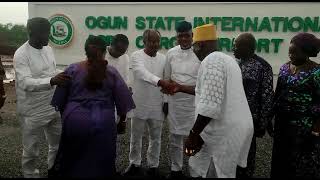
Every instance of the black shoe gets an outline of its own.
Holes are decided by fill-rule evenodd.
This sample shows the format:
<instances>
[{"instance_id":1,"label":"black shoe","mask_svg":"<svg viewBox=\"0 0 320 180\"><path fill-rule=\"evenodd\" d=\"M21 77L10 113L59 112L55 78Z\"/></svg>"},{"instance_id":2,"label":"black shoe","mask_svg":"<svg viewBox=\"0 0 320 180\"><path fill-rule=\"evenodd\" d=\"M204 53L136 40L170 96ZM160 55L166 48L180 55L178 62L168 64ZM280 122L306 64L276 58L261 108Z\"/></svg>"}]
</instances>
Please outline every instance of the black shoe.
<instances>
[{"instance_id":1,"label":"black shoe","mask_svg":"<svg viewBox=\"0 0 320 180\"><path fill-rule=\"evenodd\" d=\"M183 175L182 171L171 171L171 173L166 177L169 179L175 179L183 178L187 177Z\"/></svg>"},{"instance_id":2,"label":"black shoe","mask_svg":"<svg viewBox=\"0 0 320 180\"><path fill-rule=\"evenodd\" d=\"M149 176L155 177L159 177L159 173L158 168L150 168L146 171L146 175Z\"/></svg>"},{"instance_id":3,"label":"black shoe","mask_svg":"<svg viewBox=\"0 0 320 180\"><path fill-rule=\"evenodd\" d=\"M141 171L141 167L133 164L131 165L126 169L125 173L123 173L123 176L138 176L142 174Z\"/></svg>"}]
</instances>

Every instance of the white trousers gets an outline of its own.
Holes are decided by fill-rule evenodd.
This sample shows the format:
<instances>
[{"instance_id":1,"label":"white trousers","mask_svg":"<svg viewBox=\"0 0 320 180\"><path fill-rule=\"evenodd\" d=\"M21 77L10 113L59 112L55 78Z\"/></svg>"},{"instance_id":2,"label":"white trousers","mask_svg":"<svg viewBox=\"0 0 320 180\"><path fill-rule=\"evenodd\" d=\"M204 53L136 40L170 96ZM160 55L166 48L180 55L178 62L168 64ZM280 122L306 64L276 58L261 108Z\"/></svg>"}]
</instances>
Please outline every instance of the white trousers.
<instances>
[{"instance_id":1,"label":"white trousers","mask_svg":"<svg viewBox=\"0 0 320 180\"><path fill-rule=\"evenodd\" d=\"M205 175L206 176L203 176L198 172L191 167L193 166L190 166L190 161L189 164L189 168L190 176L193 178L219 178L217 174L217 170L216 170L214 162L212 158L211 158L209 166ZM211 157L206 157L209 158Z\"/></svg>"},{"instance_id":2,"label":"white trousers","mask_svg":"<svg viewBox=\"0 0 320 180\"><path fill-rule=\"evenodd\" d=\"M187 137L183 135L179 135L171 133L170 134L170 141L169 150L171 162L171 171L182 171L183 163L183 154L184 138Z\"/></svg>"},{"instance_id":3,"label":"white trousers","mask_svg":"<svg viewBox=\"0 0 320 180\"><path fill-rule=\"evenodd\" d=\"M142 139L143 135L144 135L145 126L146 124L148 129L149 135L149 144L147 152L147 164L149 168L155 168L159 166L159 161L161 146L161 137L162 127L163 121L159 120L155 120L151 119L145 120L137 118L136 119L135 117L131 119L131 128L130 149L129 158L130 164L132 164L140 166L141 164L141 159Z\"/></svg>"},{"instance_id":4,"label":"white trousers","mask_svg":"<svg viewBox=\"0 0 320 180\"><path fill-rule=\"evenodd\" d=\"M44 132L47 141L49 145L48 158L47 157L48 169L49 169L53 166L56 155L59 147L59 143L61 134L61 119L58 114L53 117L51 121L43 126L36 127L31 125L26 121L25 117L20 117L22 124L22 142L23 146L22 163L22 168L23 174L25 178L36 178L40 177L39 174L39 169L35 166L37 166L37 161L39 157L39 145L41 133Z\"/></svg>"}]
</instances>

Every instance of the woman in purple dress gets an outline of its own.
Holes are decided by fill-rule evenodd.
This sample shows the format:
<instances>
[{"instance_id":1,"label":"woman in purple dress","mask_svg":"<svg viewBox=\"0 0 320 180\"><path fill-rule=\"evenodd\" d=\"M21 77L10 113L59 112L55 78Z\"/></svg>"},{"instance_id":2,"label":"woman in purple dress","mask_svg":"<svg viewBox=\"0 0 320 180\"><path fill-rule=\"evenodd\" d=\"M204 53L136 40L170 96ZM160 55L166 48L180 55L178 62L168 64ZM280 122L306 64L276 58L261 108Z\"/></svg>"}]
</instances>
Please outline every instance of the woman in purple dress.
<instances>
[{"instance_id":1,"label":"woman in purple dress","mask_svg":"<svg viewBox=\"0 0 320 180\"><path fill-rule=\"evenodd\" d=\"M89 36L85 44L85 48L87 60L77 63L71 65L64 72L71 77L71 81L67 83L65 87L57 87L56 91L52 100L52 105L56 107L61 113L63 127L59 150L53 167L49 172L49 177L82 177L86 178L95 177L109 177L115 175L116 142L117 130L122 132L125 128L126 113L135 107L129 89L117 70L110 66L104 58L106 50L106 44L99 36ZM121 118L118 127L115 122L115 107L117 112Z\"/></svg>"}]
</instances>

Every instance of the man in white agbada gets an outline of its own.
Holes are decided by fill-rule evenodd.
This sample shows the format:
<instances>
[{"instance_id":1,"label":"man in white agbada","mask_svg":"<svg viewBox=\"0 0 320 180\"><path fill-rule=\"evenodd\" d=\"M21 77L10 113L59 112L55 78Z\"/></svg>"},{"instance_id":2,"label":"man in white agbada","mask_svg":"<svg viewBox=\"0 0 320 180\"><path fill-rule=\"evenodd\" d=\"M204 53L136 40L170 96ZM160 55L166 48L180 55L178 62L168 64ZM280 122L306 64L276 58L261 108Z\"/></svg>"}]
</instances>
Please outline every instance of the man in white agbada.
<instances>
[{"instance_id":1,"label":"man in white agbada","mask_svg":"<svg viewBox=\"0 0 320 180\"><path fill-rule=\"evenodd\" d=\"M126 176L141 175L141 157L142 139L144 132L145 125L147 125L149 136L149 145L147 153L147 164L149 168L147 174L155 177L158 173L159 159L160 155L162 126L164 119L164 114L162 109L164 102L164 95L158 86L165 87L169 85L168 81L163 80L165 61L165 56L158 52L160 45L160 33L157 31L148 29L143 34L143 40L145 47L144 49L134 52L131 57L131 63L134 78L133 85L133 98L136 105L136 109L134 109L134 115L131 121L131 130L130 149L129 158L130 164L125 173Z\"/></svg>"},{"instance_id":2,"label":"man in white agbada","mask_svg":"<svg viewBox=\"0 0 320 180\"><path fill-rule=\"evenodd\" d=\"M108 61L108 65L112 66L116 68L123 79L126 83L129 88L131 89L131 84L129 78L129 57L126 53L129 43L128 37L122 34L118 34L114 36L110 46L107 47L106 60ZM115 112L115 117L116 123L119 123L120 117L117 117L117 112ZM127 113L127 118L131 118L131 113Z\"/></svg>"},{"instance_id":3,"label":"man in white agbada","mask_svg":"<svg viewBox=\"0 0 320 180\"><path fill-rule=\"evenodd\" d=\"M185 143L185 152L189 157L189 169L191 177L206 177L235 178L237 165L242 167L246 167L248 154L253 134L253 121L242 83L242 78L241 71L235 59L221 52L217 52L217 38L215 26L211 24L196 27L194 30L193 43L193 49L200 61L202 61L199 69L196 87L193 92L191 87L187 87L176 83L175 91L185 92L191 94L195 93L196 117L196 121Z\"/></svg>"},{"instance_id":4,"label":"man in white agbada","mask_svg":"<svg viewBox=\"0 0 320 180\"><path fill-rule=\"evenodd\" d=\"M39 155L39 143L41 135L44 131L49 146L48 159L48 169L52 168L59 145L61 130L61 122L60 115L50 104L55 89L55 85L63 85L69 78L56 68L56 63L52 49L48 45L48 40L50 29L50 24L48 19L36 17L28 20L27 25L29 40L20 47L18 49L14 55L13 62L16 76L15 81L17 101L17 114L22 126L23 143L22 169L24 177L30 177L32 178L39 177L39 171L36 166Z\"/></svg>"},{"instance_id":5,"label":"man in white agbada","mask_svg":"<svg viewBox=\"0 0 320 180\"><path fill-rule=\"evenodd\" d=\"M107 58L108 64L116 68L120 74L123 79L126 83L128 85L130 84L129 77L129 57L126 53L127 50L129 45L129 42L128 37L122 34L118 34L114 36L110 46L107 47L106 60Z\"/></svg>"},{"instance_id":6,"label":"man in white agbada","mask_svg":"<svg viewBox=\"0 0 320 180\"><path fill-rule=\"evenodd\" d=\"M171 178L177 178L182 177L183 157L183 145L184 139L188 134L192 127L195 121L195 108L194 95L179 92L171 96L168 96L168 118L170 130L170 146L169 150L171 162L171 172L169 176ZM182 85L193 86L195 87L197 78L198 70L200 65L200 61L194 53L192 49L192 27L191 23L185 21L181 21L178 25L176 29L177 35L176 34L178 45L169 50L166 56L165 77L166 80L172 80Z\"/></svg>"}]
</instances>

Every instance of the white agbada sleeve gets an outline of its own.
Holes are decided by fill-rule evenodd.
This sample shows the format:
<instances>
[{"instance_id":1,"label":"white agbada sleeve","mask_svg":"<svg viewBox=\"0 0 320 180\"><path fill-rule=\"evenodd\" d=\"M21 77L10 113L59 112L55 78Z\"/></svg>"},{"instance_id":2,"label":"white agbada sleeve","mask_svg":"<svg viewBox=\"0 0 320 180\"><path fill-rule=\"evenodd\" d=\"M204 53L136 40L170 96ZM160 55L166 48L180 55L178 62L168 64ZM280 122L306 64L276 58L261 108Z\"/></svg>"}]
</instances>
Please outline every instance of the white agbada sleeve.
<instances>
[{"instance_id":1,"label":"white agbada sleeve","mask_svg":"<svg viewBox=\"0 0 320 180\"><path fill-rule=\"evenodd\" d=\"M171 71L172 73L171 69L170 58L168 52L166 55L166 61L164 71L164 79L166 80L170 80L171 78ZM164 94L164 102L167 103L168 101L168 95L166 94Z\"/></svg>"},{"instance_id":2,"label":"white agbada sleeve","mask_svg":"<svg viewBox=\"0 0 320 180\"><path fill-rule=\"evenodd\" d=\"M225 93L225 74L223 65L222 65L218 63L213 60L207 60L202 62L200 67L198 76L200 79L200 85L201 85L198 90L199 90L200 97L199 95L199 101L196 107L197 109L197 113L203 116L209 117L215 119L219 119L219 117L221 110L221 104L223 101Z\"/></svg>"},{"instance_id":3,"label":"white agbada sleeve","mask_svg":"<svg viewBox=\"0 0 320 180\"><path fill-rule=\"evenodd\" d=\"M41 78L33 78L31 72L30 67L29 69L28 61L27 57L24 57L20 55L16 55L13 60L15 72L16 80L18 81L19 87L20 85L22 89L26 91L38 91L49 90L52 88L53 88L50 83L51 77Z\"/></svg>"},{"instance_id":4,"label":"white agbada sleeve","mask_svg":"<svg viewBox=\"0 0 320 180\"><path fill-rule=\"evenodd\" d=\"M171 78L171 64L170 63L171 61L169 56L167 52L166 59L166 60L164 72L164 79L166 80L170 80Z\"/></svg>"},{"instance_id":5,"label":"white agbada sleeve","mask_svg":"<svg viewBox=\"0 0 320 180\"><path fill-rule=\"evenodd\" d=\"M129 70L129 64L130 62L129 57L126 53L125 55L125 59L124 57L125 62L124 69L125 67L124 73L124 77L125 79L124 80L129 87L130 85Z\"/></svg>"},{"instance_id":6,"label":"white agbada sleeve","mask_svg":"<svg viewBox=\"0 0 320 180\"><path fill-rule=\"evenodd\" d=\"M141 61L142 56L141 58L138 53L133 53L131 57L131 65L133 73L137 75L134 77L138 77L144 81L145 81L155 86L157 86L158 82L161 78L158 77L150 72L146 69L142 60Z\"/></svg>"}]
</instances>

